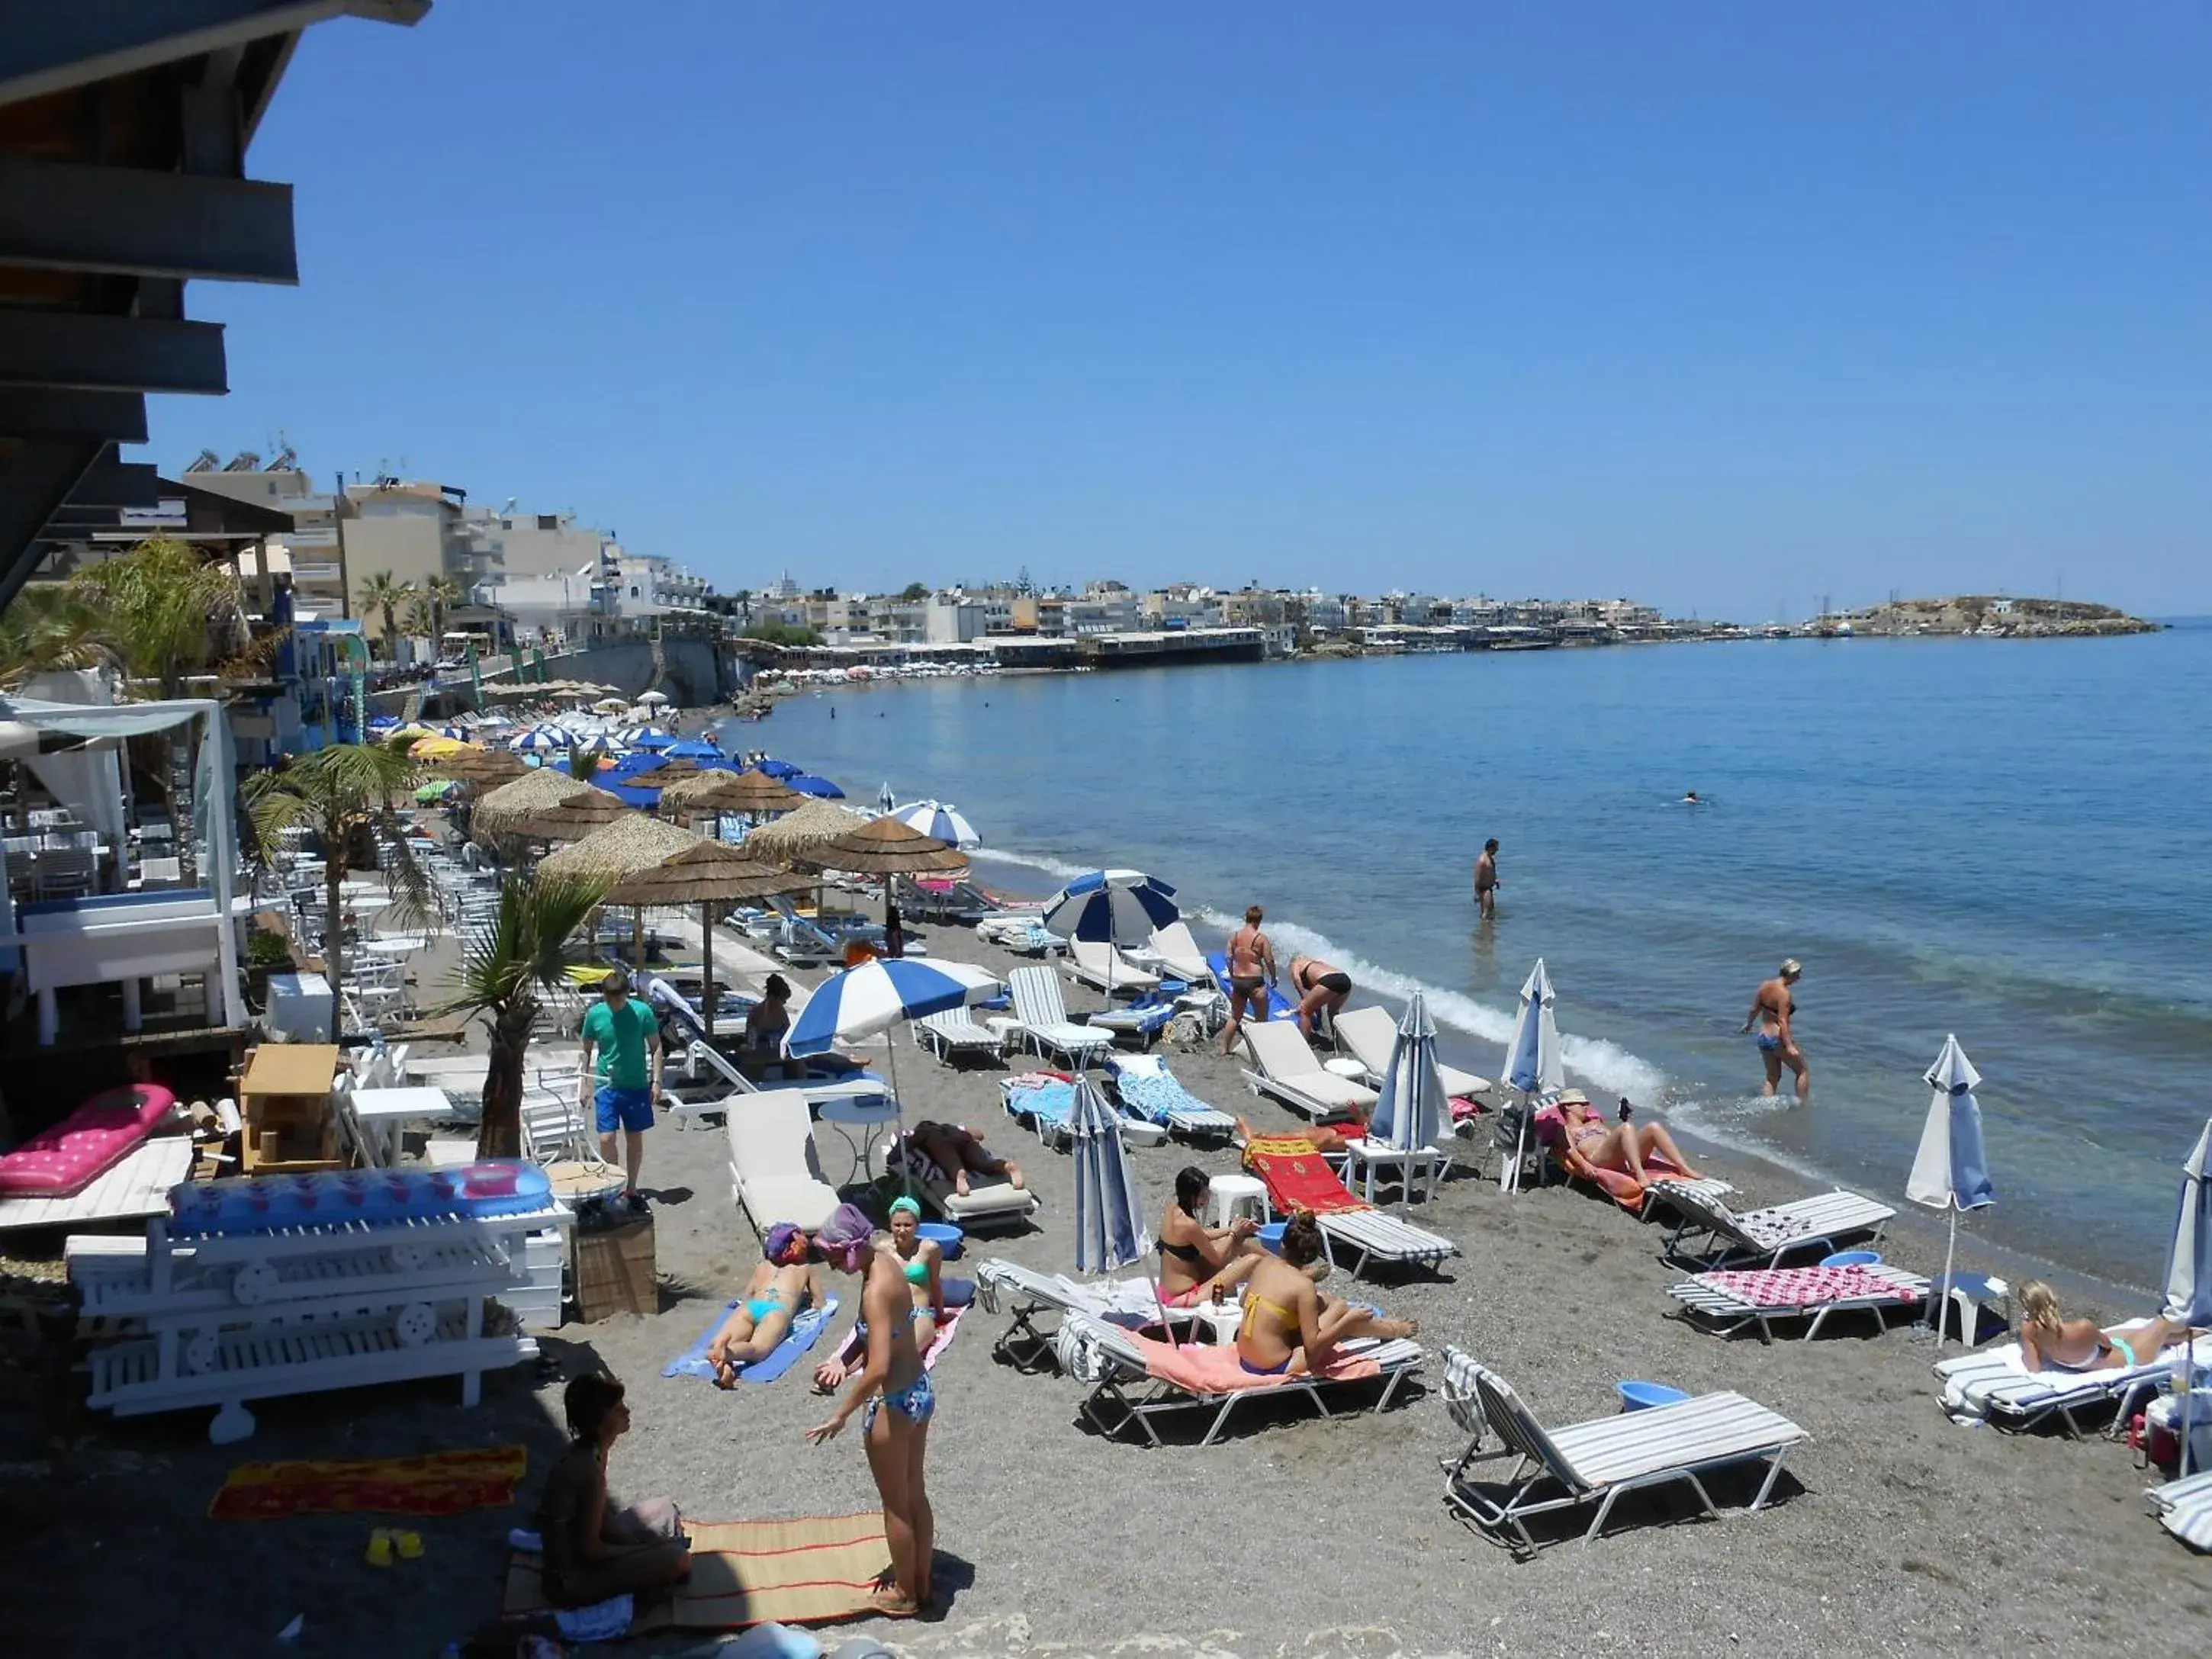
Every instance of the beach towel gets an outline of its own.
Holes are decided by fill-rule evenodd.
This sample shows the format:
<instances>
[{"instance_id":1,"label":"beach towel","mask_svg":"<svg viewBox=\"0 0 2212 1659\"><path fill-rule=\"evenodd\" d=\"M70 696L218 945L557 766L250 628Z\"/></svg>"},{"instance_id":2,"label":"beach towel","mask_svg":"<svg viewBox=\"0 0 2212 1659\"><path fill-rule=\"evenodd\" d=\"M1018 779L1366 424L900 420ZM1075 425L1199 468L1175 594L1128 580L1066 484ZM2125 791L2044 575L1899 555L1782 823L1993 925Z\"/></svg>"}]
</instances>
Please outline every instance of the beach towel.
<instances>
[{"instance_id":1,"label":"beach towel","mask_svg":"<svg viewBox=\"0 0 2212 1659\"><path fill-rule=\"evenodd\" d=\"M1256 1137L1246 1143L1244 1166L1267 1185L1271 1203L1276 1210L1291 1214L1304 1211L1317 1214L1370 1207L1352 1194L1310 1140L1298 1137Z\"/></svg>"},{"instance_id":2,"label":"beach towel","mask_svg":"<svg viewBox=\"0 0 2212 1659\"><path fill-rule=\"evenodd\" d=\"M1053 1077L1025 1076L1011 1079L1003 1086L1003 1097L1006 1110L1018 1120L1028 1119L1034 1130L1042 1134L1048 1128L1064 1129L1067 1126L1075 1100L1073 1084Z\"/></svg>"},{"instance_id":3,"label":"beach towel","mask_svg":"<svg viewBox=\"0 0 2212 1659\"><path fill-rule=\"evenodd\" d=\"M949 1347L965 1313L975 1302L975 1287L973 1280L947 1277L942 1281L946 1306L945 1318L936 1325L933 1340L923 1356L924 1370L933 1370L940 1355ZM858 1322L835 1357L849 1366L858 1364L863 1356L866 1331L865 1322Z\"/></svg>"},{"instance_id":4,"label":"beach towel","mask_svg":"<svg viewBox=\"0 0 2212 1659\"><path fill-rule=\"evenodd\" d=\"M1831 1302L1882 1299L1912 1304L1923 1299L1918 1293L1856 1265L1753 1270L1725 1270L1698 1274L1698 1280L1739 1298L1747 1305L1759 1308L1816 1307Z\"/></svg>"},{"instance_id":5,"label":"beach towel","mask_svg":"<svg viewBox=\"0 0 2212 1659\"><path fill-rule=\"evenodd\" d=\"M872 1591L890 1565L879 1509L833 1517L727 1522L684 1522L691 1542L692 1573L669 1595L650 1598L628 1626L633 1635L664 1629L732 1630L769 1621L800 1626L866 1616L875 1611ZM517 1549L509 1557L501 1611L507 1617L548 1612L543 1593L540 1555Z\"/></svg>"},{"instance_id":6,"label":"beach towel","mask_svg":"<svg viewBox=\"0 0 2212 1659\"><path fill-rule=\"evenodd\" d=\"M769 1355L752 1364L738 1368L739 1381L764 1384L782 1376L812 1346L838 1309L838 1299L833 1293L819 1306L809 1306L794 1316L787 1336ZM734 1299L721 1308L693 1345L664 1368L664 1377L689 1376L713 1382L715 1371L705 1357L715 1334L739 1303Z\"/></svg>"},{"instance_id":7,"label":"beach towel","mask_svg":"<svg viewBox=\"0 0 2212 1659\"><path fill-rule=\"evenodd\" d=\"M1195 1395L1215 1395L1263 1389L1280 1385L1287 1379L1282 1375L1265 1376L1244 1369L1235 1346L1192 1343L1176 1346L1133 1334L1127 1340L1143 1353L1149 1376ZM1330 1382L1352 1381L1380 1376L1380 1368L1374 1360L1358 1354L1340 1352L1328 1367L1313 1376Z\"/></svg>"},{"instance_id":8,"label":"beach towel","mask_svg":"<svg viewBox=\"0 0 2212 1659\"><path fill-rule=\"evenodd\" d=\"M226 1521L273 1518L304 1514L373 1512L438 1517L510 1504L528 1466L526 1449L519 1444L392 1458L344 1462L249 1462L234 1468L208 1507L210 1518Z\"/></svg>"}]
</instances>

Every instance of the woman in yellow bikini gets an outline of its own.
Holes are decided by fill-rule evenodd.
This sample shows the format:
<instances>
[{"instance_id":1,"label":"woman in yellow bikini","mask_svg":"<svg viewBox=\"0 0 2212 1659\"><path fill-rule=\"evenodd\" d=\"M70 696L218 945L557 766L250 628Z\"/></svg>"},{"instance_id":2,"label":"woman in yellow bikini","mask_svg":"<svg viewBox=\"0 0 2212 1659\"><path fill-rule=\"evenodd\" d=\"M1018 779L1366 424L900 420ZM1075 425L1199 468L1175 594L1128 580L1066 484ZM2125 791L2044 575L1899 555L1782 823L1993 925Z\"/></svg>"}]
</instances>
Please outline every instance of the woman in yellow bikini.
<instances>
[{"instance_id":1,"label":"woman in yellow bikini","mask_svg":"<svg viewBox=\"0 0 2212 1659\"><path fill-rule=\"evenodd\" d=\"M1337 1343L1359 1336L1388 1339L1413 1336L1419 1330L1415 1322L1385 1319L1371 1310L1323 1296L1305 1271L1323 1256L1322 1237L1318 1224L1310 1213L1301 1212L1287 1224L1278 1255L1259 1258L1246 1280L1244 1318L1236 1341L1239 1360L1245 1372L1262 1376L1299 1375L1329 1365Z\"/></svg>"}]
</instances>

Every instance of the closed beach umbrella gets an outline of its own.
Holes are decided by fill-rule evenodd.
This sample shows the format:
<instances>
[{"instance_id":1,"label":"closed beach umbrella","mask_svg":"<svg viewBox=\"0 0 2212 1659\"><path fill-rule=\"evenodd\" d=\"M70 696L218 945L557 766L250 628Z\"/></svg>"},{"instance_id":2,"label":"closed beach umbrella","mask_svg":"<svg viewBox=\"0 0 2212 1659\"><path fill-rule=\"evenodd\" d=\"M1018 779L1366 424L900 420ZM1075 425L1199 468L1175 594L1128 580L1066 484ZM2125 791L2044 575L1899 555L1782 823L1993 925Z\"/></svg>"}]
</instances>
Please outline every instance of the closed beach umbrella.
<instances>
[{"instance_id":1,"label":"closed beach umbrella","mask_svg":"<svg viewBox=\"0 0 2212 1659\"><path fill-rule=\"evenodd\" d=\"M1074 1097L1069 1118L1075 1178L1075 1264L1079 1273L1100 1275L1143 1261L1153 1246L1146 1225L1146 1212L1121 1134L1120 1117L1087 1074L1079 1073L1073 1080Z\"/></svg>"},{"instance_id":2,"label":"closed beach umbrella","mask_svg":"<svg viewBox=\"0 0 2212 1659\"><path fill-rule=\"evenodd\" d=\"M1521 1094L1519 1129L1514 1161L1501 1171L1500 1186L1517 1188L1522 1159L1525 1157L1531 1097L1558 1093L1565 1085L1563 1058L1555 1012L1555 995L1543 961L1540 957L1521 990L1517 1017L1507 1043L1500 1076Z\"/></svg>"},{"instance_id":3,"label":"closed beach umbrella","mask_svg":"<svg viewBox=\"0 0 2212 1659\"><path fill-rule=\"evenodd\" d=\"M839 1039L850 1040L884 1032L895 1024L992 999L1001 990L1000 982L980 969L946 960L872 958L830 976L813 993L787 1033L787 1048L794 1055L823 1053ZM885 1043L895 1107L898 1098L895 1042ZM902 1134L902 1109L897 1125Z\"/></svg>"},{"instance_id":4,"label":"closed beach umbrella","mask_svg":"<svg viewBox=\"0 0 2212 1659\"><path fill-rule=\"evenodd\" d=\"M1097 870L1075 878L1047 902L1040 921L1048 931L1069 939L1108 945L1108 995L1112 995L1112 981L1121 948L1142 945L1159 928L1170 926L1181 918L1173 886L1135 869Z\"/></svg>"},{"instance_id":5,"label":"closed beach umbrella","mask_svg":"<svg viewBox=\"0 0 2212 1659\"><path fill-rule=\"evenodd\" d=\"M1367 1131L1368 1140L1410 1156L1432 1148L1449 1111L1437 1062L1435 1027L1426 1012L1424 994L1415 992L1400 1024L1392 1054ZM1409 1202L1413 1183L1410 1164L1401 1187L1401 1206Z\"/></svg>"},{"instance_id":6,"label":"closed beach umbrella","mask_svg":"<svg viewBox=\"0 0 2212 1659\"><path fill-rule=\"evenodd\" d=\"M1948 1232L1943 1277L1929 1303L1940 1350L1944 1328L1943 1308L1950 1294L1959 1212L1994 1203L1996 1195L1988 1174L1979 1108L1972 1091L1982 1079L1953 1034L1924 1077L1933 1091L1918 1148L1908 1180L1907 1194L1913 1201L1948 1212Z\"/></svg>"},{"instance_id":7,"label":"closed beach umbrella","mask_svg":"<svg viewBox=\"0 0 2212 1659\"><path fill-rule=\"evenodd\" d=\"M891 787L886 780L879 789L878 804L882 812L888 814L894 811L896 803Z\"/></svg>"},{"instance_id":8,"label":"closed beach umbrella","mask_svg":"<svg viewBox=\"0 0 2212 1659\"><path fill-rule=\"evenodd\" d=\"M2184 1165L2185 1178L2165 1279L2164 1317L2192 1328L2212 1324L2212 1121L2209 1121ZM2193 1374L2194 1336L2185 1340L2185 1408L2179 1475L2188 1474L2193 1431L2194 1377Z\"/></svg>"},{"instance_id":9,"label":"closed beach umbrella","mask_svg":"<svg viewBox=\"0 0 2212 1659\"><path fill-rule=\"evenodd\" d=\"M981 838L970 823L951 805L929 799L893 811L886 806L888 814L921 833L951 846L962 848L971 848L981 845Z\"/></svg>"}]
</instances>

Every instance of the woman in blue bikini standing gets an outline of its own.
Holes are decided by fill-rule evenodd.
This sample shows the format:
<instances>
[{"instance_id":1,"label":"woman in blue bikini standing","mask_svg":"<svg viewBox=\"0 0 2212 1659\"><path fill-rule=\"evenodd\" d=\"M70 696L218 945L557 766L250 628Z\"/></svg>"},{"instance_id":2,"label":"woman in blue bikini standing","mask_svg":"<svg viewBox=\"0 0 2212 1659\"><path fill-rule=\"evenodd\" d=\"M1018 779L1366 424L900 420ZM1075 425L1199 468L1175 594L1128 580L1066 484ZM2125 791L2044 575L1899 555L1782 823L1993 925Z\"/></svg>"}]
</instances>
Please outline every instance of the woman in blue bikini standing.
<instances>
[{"instance_id":1,"label":"woman in blue bikini standing","mask_svg":"<svg viewBox=\"0 0 2212 1659\"><path fill-rule=\"evenodd\" d=\"M877 1607L886 1616L911 1617L931 1603L934 1519L927 1494L924 1468L928 1425L936 1403L915 1328L919 1309L902 1261L886 1237L879 1239L869 1218L853 1205L840 1205L816 1236L816 1249L834 1268L863 1277L860 1316L869 1328L866 1361L831 1419L805 1431L808 1441L819 1444L837 1434L855 1410L862 1411L864 1445L882 1501L891 1564L890 1583L878 1588Z\"/></svg>"},{"instance_id":2,"label":"woman in blue bikini standing","mask_svg":"<svg viewBox=\"0 0 2212 1659\"><path fill-rule=\"evenodd\" d=\"M1792 1029L1795 1007L1792 988L1802 974L1802 965L1795 957L1783 961L1776 975L1760 983L1741 1030L1751 1033L1756 1027L1756 1040L1766 1073L1761 1094L1769 1097L1776 1094L1784 1064L1795 1073L1796 1097L1802 1102L1809 1097L1809 1068Z\"/></svg>"}]
</instances>

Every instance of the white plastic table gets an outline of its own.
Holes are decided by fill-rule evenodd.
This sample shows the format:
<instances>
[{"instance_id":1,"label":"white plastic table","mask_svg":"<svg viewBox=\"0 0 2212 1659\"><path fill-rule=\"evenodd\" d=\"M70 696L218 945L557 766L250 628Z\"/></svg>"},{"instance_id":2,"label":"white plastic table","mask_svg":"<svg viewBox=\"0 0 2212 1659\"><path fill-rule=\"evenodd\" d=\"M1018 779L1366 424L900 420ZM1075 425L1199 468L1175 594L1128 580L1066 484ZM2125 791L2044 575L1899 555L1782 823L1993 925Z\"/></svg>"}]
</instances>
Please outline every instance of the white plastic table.
<instances>
[{"instance_id":1,"label":"white plastic table","mask_svg":"<svg viewBox=\"0 0 2212 1659\"><path fill-rule=\"evenodd\" d=\"M453 1115L453 1103L445 1091L426 1085L355 1090L351 1095L352 1107L365 1142L373 1152L379 1167L391 1169L398 1163L401 1128L406 1122L432 1120Z\"/></svg>"},{"instance_id":2,"label":"white plastic table","mask_svg":"<svg viewBox=\"0 0 2212 1659\"><path fill-rule=\"evenodd\" d=\"M1395 1168L1410 1200L1422 1200L1432 1196L1444 1159L1436 1147L1425 1146L1406 1152L1382 1143L1361 1139L1345 1143L1348 1163L1346 1185L1352 1185L1355 1177L1361 1183L1361 1196L1370 1204L1375 1202L1378 1172Z\"/></svg>"},{"instance_id":3,"label":"white plastic table","mask_svg":"<svg viewBox=\"0 0 2212 1659\"><path fill-rule=\"evenodd\" d=\"M820 1109L821 1119L836 1126L854 1153L854 1164L848 1184L854 1184L866 1173L870 1160L874 1136L866 1132L876 1127L896 1121L899 1115L898 1103L885 1095L873 1097L842 1097L826 1102ZM858 1140L848 1130L848 1126L863 1131Z\"/></svg>"},{"instance_id":4,"label":"white plastic table","mask_svg":"<svg viewBox=\"0 0 2212 1659\"><path fill-rule=\"evenodd\" d=\"M395 935L374 937L361 942L355 948L356 953L378 957L400 959L419 953L428 947L428 940L420 936Z\"/></svg>"}]
</instances>

